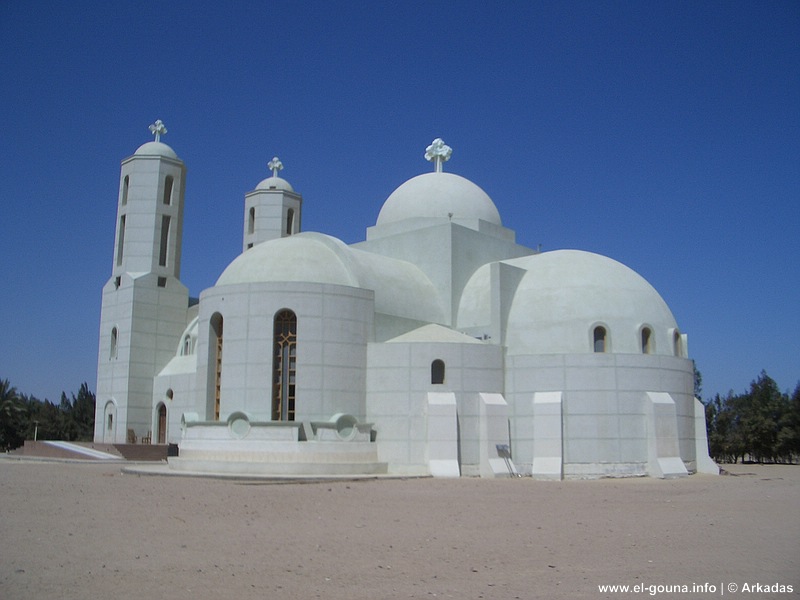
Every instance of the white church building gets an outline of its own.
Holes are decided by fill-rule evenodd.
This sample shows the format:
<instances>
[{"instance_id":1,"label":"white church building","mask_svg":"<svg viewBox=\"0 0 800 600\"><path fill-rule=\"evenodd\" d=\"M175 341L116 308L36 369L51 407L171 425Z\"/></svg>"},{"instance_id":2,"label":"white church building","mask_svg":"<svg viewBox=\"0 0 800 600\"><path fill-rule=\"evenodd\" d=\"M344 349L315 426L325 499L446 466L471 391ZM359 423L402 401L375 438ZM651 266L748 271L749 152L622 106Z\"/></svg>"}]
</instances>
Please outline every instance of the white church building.
<instances>
[{"instance_id":1,"label":"white church building","mask_svg":"<svg viewBox=\"0 0 800 600\"><path fill-rule=\"evenodd\" d=\"M442 169L452 150L438 138L425 151L434 168L403 183L385 200L364 241L350 245L326 234L302 231L303 198L279 173L283 166L276 157L268 164L273 173L244 195L242 252L196 300L179 280L186 168L173 149L159 140L166 130L160 120L150 127L156 138L122 161L112 273L102 292L95 442L122 443L131 440L178 444L179 456L168 459L172 470L274 475L379 473L451 477L523 475L546 479L644 475L670 477L718 470L708 456L703 406L693 395L694 373L685 336L660 294L641 276L613 259L580 250L539 251L516 244L514 231L504 226L495 203L476 183Z\"/></svg>"}]
</instances>

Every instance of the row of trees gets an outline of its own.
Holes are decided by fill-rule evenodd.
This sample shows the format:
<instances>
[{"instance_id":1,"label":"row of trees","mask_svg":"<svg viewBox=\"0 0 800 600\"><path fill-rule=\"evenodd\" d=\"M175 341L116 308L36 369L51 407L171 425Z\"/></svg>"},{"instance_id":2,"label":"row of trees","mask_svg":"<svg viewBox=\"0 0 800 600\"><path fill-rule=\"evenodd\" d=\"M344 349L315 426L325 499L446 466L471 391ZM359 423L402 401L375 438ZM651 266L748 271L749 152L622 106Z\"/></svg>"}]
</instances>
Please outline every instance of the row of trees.
<instances>
[{"instance_id":1,"label":"row of trees","mask_svg":"<svg viewBox=\"0 0 800 600\"><path fill-rule=\"evenodd\" d=\"M791 395L781 392L775 381L763 370L759 377L751 383L749 391L735 396L731 391L725 398L718 395L705 403L710 455L715 461L723 463L734 463L741 461L793 463L800 458L800 382Z\"/></svg>"},{"instance_id":2,"label":"row of trees","mask_svg":"<svg viewBox=\"0 0 800 600\"><path fill-rule=\"evenodd\" d=\"M82 384L76 397L73 393L70 398L62 392L60 404L56 405L47 400L42 401L34 397L19 393L6 379L0 379L0 451L7 451L21 446L26 439L78 441L91 441L93 436L95 405L95 395L89 389L86 383Z\"/></svg>"}]
</instances>

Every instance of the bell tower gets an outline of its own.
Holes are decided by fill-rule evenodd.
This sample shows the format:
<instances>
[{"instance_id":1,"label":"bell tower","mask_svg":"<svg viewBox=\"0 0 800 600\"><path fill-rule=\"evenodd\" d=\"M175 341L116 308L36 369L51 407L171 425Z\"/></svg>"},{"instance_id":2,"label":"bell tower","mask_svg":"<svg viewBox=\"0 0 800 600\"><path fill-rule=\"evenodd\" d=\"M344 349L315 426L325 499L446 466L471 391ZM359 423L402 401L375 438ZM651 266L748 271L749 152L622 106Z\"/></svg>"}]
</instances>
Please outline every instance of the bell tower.
<instances>
[{"instance_id":1,"label":"bell tower","mask_svg":"<svg viewBox=\"0 0 800 600\"><path fill-rule=\"evenodd\" d=\"M180 267L186 167L174 151L159 140L168 130L158 119L149 129L156 139L140 146L132 156L122 161L117 208L116 229L111 277L103 288L99 347L95 442L124 443L131 437L141 438L153 429L153 379L175 353L174 344L187 324L188 290L180 281Z\"/></svg>"},{"instance_id":2,"label":"bell tower","mask_svg":"<svg viewBox=\"0 0 800 600\"><path fill-rule=\"evenodd\" d=\"M243 252L262 242L292 235L300 232L302 196L294 191L289 182L278 176L278 172L284 168L282 163L278 157L274 157L268 164L268 168L272 171L272 175L259 183L255 190L246 194L245 201Z\"/></svg>"}]
</instances>

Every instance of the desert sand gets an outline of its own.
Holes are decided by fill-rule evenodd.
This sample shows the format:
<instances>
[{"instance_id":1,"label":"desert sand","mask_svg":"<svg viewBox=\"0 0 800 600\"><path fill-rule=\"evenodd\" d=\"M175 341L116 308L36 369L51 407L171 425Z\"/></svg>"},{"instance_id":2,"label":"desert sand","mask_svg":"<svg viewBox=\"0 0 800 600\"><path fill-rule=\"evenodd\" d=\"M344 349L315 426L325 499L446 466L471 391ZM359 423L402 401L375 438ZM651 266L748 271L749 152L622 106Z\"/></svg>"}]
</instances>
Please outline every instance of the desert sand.
<instances>
[{"instance_id":1,"label":"desert sand","mask_svg":"<svg viewBox=\"0 0 800 600\"><path fill-rule=\"evenodd\" d=\"M716 593L655 594L664 597L764 597L758 593L741 592L744 584L792 585L796 596L800 587L800 466L725 465L731 476L698 475L678 480L630 479L548 482L519 479L395 479L286 483L122 474L120 464L55 462L1 458L0 463L0 599L168 598L172 599L271 598L379 599L386 598L611 598L653 595L600 592L599 584L716 586Z\"/></svg>"}]
</instances>

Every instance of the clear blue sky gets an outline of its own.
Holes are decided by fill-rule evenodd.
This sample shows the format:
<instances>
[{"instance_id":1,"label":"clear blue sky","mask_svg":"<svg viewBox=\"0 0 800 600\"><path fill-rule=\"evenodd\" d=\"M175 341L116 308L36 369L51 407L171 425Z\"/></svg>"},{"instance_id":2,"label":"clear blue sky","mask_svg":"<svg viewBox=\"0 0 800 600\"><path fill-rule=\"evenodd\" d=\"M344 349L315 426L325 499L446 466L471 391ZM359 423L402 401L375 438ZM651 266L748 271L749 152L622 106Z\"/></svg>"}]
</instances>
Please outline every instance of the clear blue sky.
<instances>
[{"instance_id":1,"label":"clear blue sky","mask_svg":"<svg viewBox=\"0 0 800 600\"><path fill-rule=\"evenodd\" d=\"M120 161L151 138L147 126L160 117L170 130L164 139L188 165L182 279L194 297L210 285L241 249L244 195L268 174L266 163L277 153L286 167L282 173L305 198L303 230L323 231L349 243L362 240L386 197L405 180L431 168L421 157L433 137L442 137L455 151L446 169L469 178L486 190L520 243L545 250L575 247L607 255L636 269L662 294L689 340L689 350L704 378L704 396L744 390L763 368L785 389L793 389L800 377L800 2L364 2L56 2L5 0L0 3L0 100L3 118L0 170L3 236L0 258L4 282L0 304L0 374L23 392L58 402L61 391L76 392L84 380L94 391L101 288L111 273Z\"/></svg>"}]
</instances>

